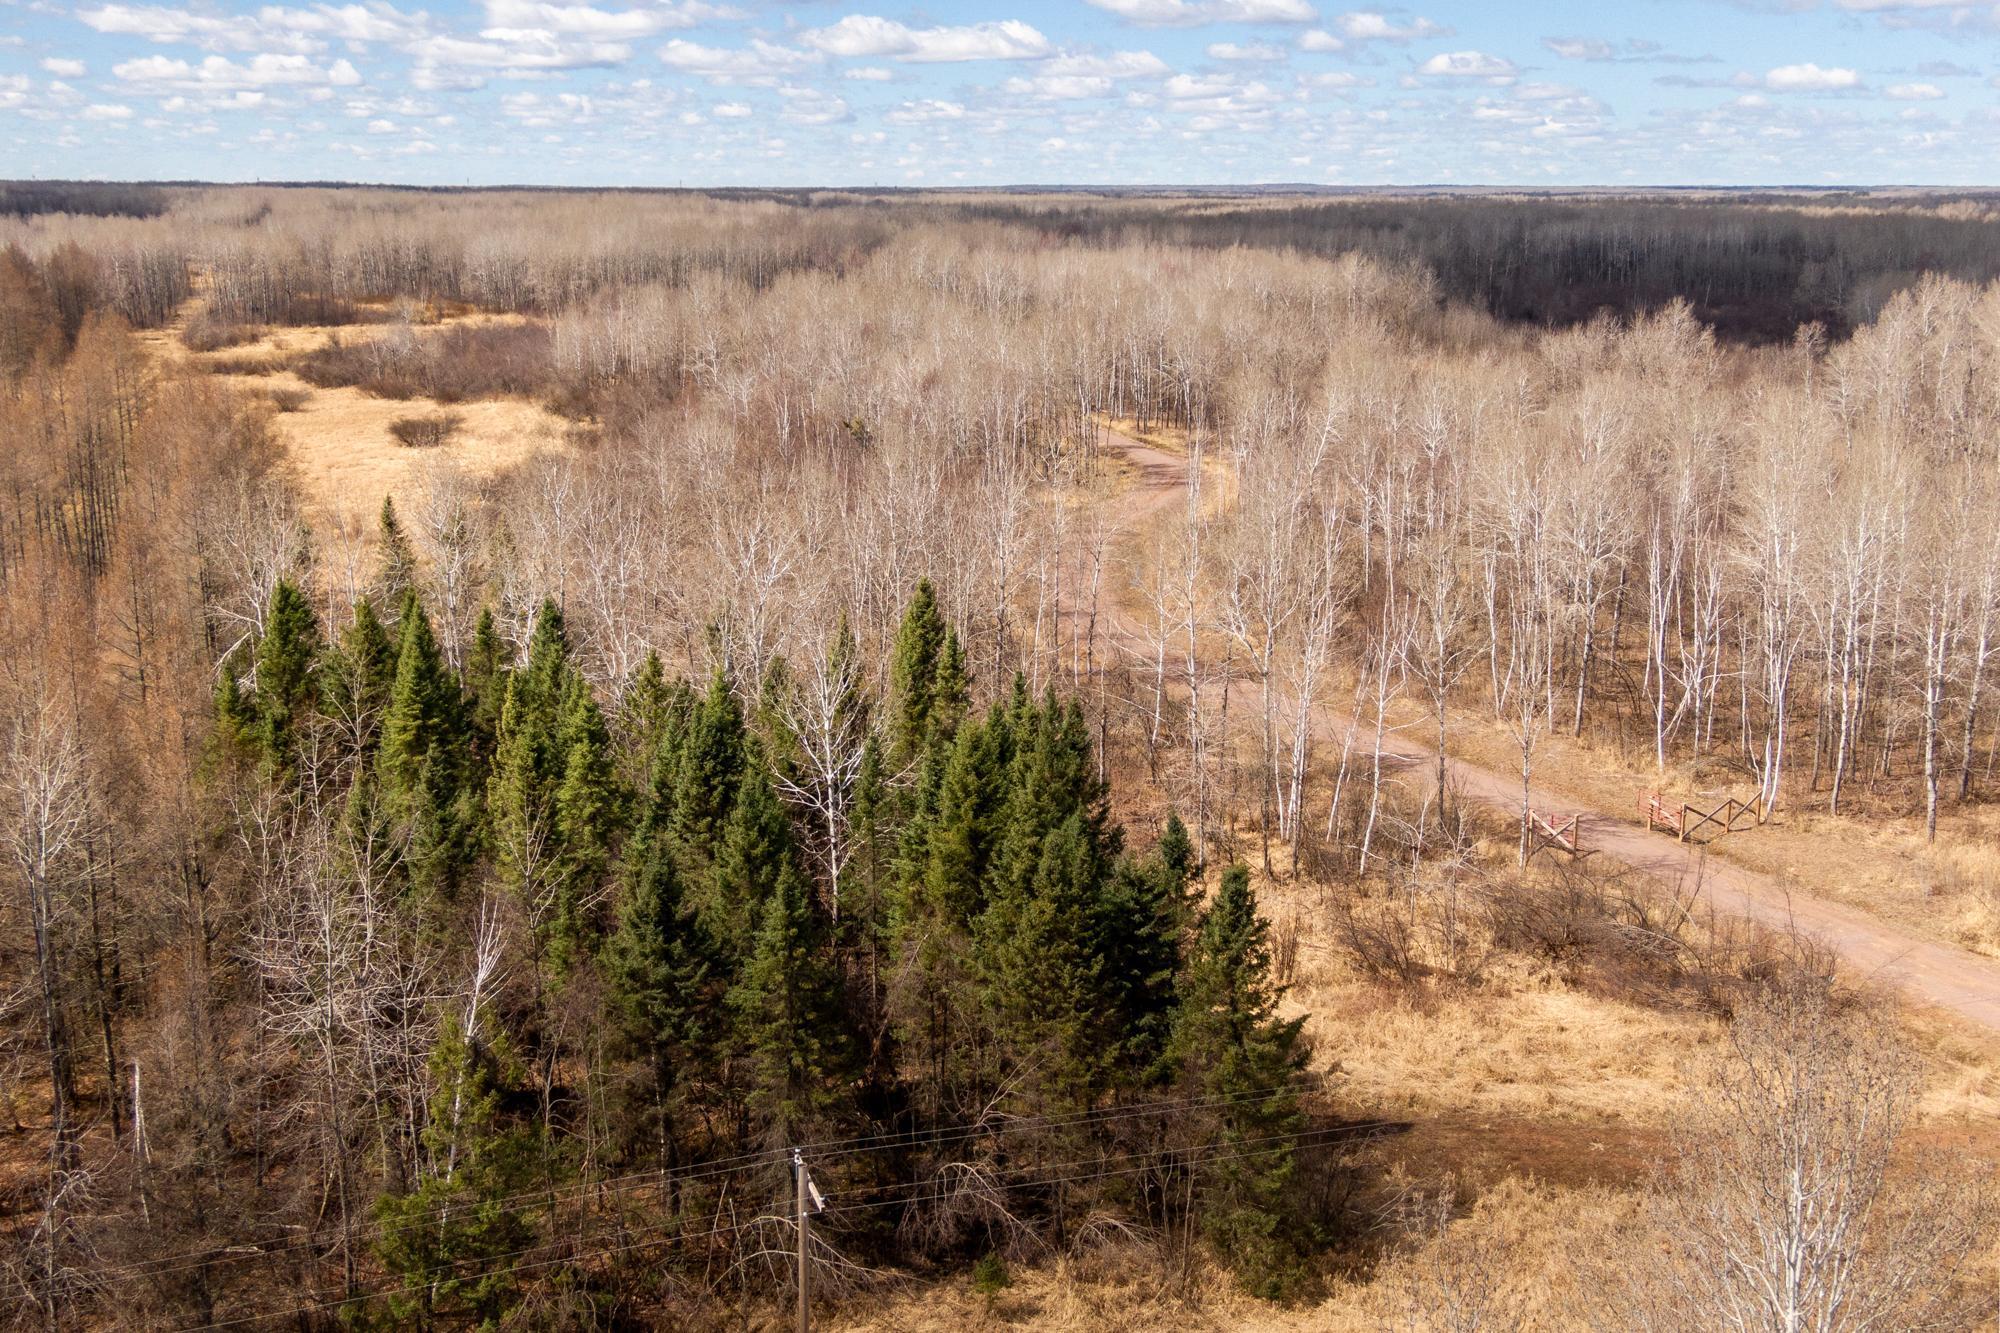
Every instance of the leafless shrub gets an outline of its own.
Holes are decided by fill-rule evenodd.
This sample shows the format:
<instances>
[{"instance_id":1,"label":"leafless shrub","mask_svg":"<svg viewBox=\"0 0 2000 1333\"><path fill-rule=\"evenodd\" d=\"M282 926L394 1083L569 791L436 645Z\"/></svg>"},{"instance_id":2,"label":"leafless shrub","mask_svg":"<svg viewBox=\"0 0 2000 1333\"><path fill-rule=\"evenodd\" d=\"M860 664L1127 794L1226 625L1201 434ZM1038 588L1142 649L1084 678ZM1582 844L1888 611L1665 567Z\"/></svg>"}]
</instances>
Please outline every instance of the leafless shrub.
<instances>
[{"instance_id":1,"label":"leafless shrub","mask_svg":"<svg viewBox=\"0 0 2000 1333\"><path fill-rule=\"evenodd\" d=\"M1421 929L1413 899L1398 894L1385 902L1366 903L1350 896L1338 899L1335 912L1335 936L1358 971L1372 979L1408 986L1420 984L1431 976L1432 970L1420 957L1419 937Z\"/></svg>"},{"instance_id":2,"label":"leafless shrub","mask_svg":"<svg viewBox=\"0 0 2000 1333\"><path fill-rule=\"evenodd\" d=\"M1989 1184L1979 1170L1904 1146L1919 1086L1917 1063L1886 1018L1845 1008L1823 987L1800 985L1768 992L1735 1015L1726 1051L1690 1074L1691 1096L1673 1124L1672 1156L1652 1189L1644 1221L1651 1235L1605 1262L1605 1324L1628 1329L1721 1328L1828 1333L1840 1330L1958 1328L1970 1313L1960 1278L1992 1211Z\"/></svg>"},{"instance_id":3,"label":"leafless shrub","mask_svg":"<svg viewBox=\"0 0 2000 1333\"><path fill-rule=\"evenodd\" d=\"M1490 1233L1469 1228L1459 1217L1460 1202L1456 1180L1449 1177L1433 1192L1415 1191L1398 1200L1395 1220L1406 1259L1400 1327L1432 1333L1504 1333L1523 1324L1520 1296L1508 1282L1508 1261L1501 1242Z\"/></svg>"},{"instance_id":4,"label":"leafless shrub","mask_svg":"<svg viewBox=\"0 0 2000 1333\"><path fill-rule=\"evenodd\" d=\"M189 350L199 353L208 353L256 341L265 336L268 330L260 324L231 322L217 319L208 311L202 311L189 320L181 331L180 340Z\"/></svg>"},{"instance_id":5,"label":"leafless shrub","mask_svg":"<svg viewBox=\"0 0 2000 1333\"><path fill-rule=\"evenodd\" d=\"M899 1227L899 1240L917 1253L938 1254L960 1247L975 1233L993 1238L993 1248L1015 1252L1042 1247L1034 1230L1012 1207L1000 1173L985 1165L971 1162L947 1162L939 1164L920 1184L913 1204L904 1214Z\"/></svg>"},{"instance_id":6,"label":"leafless shrub","mask_svg":"<svg viewBox=\"0 0 2000 1333\"><path fill-rule=\"evenodd\" d=\"M463 414L451 413L438 413L394 419L389 426L390 433L403 445L414 448L432 448L444 445L463 424Z\"/></svg>"},{"instance_id":7,"label":"leafless shrub","mask_svg":"<svg viewBox=\"0 0 2000 1333\"><path fill-rule=\"evenodd\" d=\"M1272 959L1273 975L1279 985L1290 986L1296 974L1303 930L1303 923L1299 913L1295 911L1287 914L1277 922L1272 935Z\"/></svg>"},{"instance_id":8,"label":"leafless shrub","mask_svg":"<svg viewBox=\"0 0 2000 1333\"><path fill-rule=\"evenodd\" d=\"M1484 973L1493 951L1494 933L1488 920L1493 890L1463 874L1460 867L1446 866L1417 871L1398 869L1384 890L1364 896L1344 895L1333 898L1335 939L1357 970L1374 980L1408 986L1441 980L1475 985Z\"/></svg>"},{"instance_id":9,"label":"leafless shrub","mask_svg":"<svg viewBox=\"0 0 2000 1333\"><path fill-rule=\"evenodd\" d=\"M267 397L280 413L291 413L299 411L312 399L310 390L287 386L282 386L269 390Z\"/></svg>"},{"instance_id":10,"label":"leafless shrub","mask_svg":"<svg viewBox=\"0 0 2000 1333\"><path fill-rule=\"evenodd\" d=\"M463 326L450 328L440 334L418 334L407 323L376 337L347 341L332 338L299 360L296 369L303 378L319 387L358 387L373 396L396 399L426 397L445 403L505 395L541 395L553 384L547 327L537 324Z\"/></svg>"}]
</instances>

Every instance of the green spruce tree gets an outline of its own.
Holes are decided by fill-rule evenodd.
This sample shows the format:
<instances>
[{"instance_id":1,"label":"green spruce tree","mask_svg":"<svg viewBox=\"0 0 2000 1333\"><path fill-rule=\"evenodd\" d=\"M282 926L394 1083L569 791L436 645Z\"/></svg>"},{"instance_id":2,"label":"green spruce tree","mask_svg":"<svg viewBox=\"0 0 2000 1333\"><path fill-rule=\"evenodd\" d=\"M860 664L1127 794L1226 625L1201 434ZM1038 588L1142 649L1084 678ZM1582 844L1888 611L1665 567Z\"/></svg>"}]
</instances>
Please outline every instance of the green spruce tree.
<instances>
[{"instance_id":1,"label":"green spruce tree","mask_svg":"<svg viewBox=\"0 0 2000 1333\"><path fill-rule=\"evenodd\" d=\"M794 863L782 864L776 882L764 900L752 948L728 1000L740 1046L750 1053L749 1108L758 1121L762 1141L774 1147L801 1140L823 1122L847 1077L850 1046L839 1004L838 976L826 949L823 927L805 879Z\"/></svg>"},{"instance_id":2,"label":"green spruce tree","mask_svg":"<svg viewBox=\"0 0 2000 1333\"><path fill-rule=\"evenodd\" d=\"M400 845L411 884L422 896L450 897L472 852L477 784L469 749L469 734L460 687L444 663L427 616L414 592L406 595L400 619L400 639L394 678L378 744L374 774L382 811Z\"/></svg>"},{"instance_id":3,"label":"green spruce tree","mask_svg":"<svg viewBox=\"0 0 2000 1333\"><path fill-rule=\"evenodd\" d=\"M888 744L890 764L897 771L908 770L918 762L933 737L931 718L940 658L948 632L930 582L925 578L919 582L905 612L892 649L890 667L890 710Z\"/></svg>"},{"instance_id":4,"label":"green spruce tree","mask_svg":"<svg viewBox=\"0 0 2000 1333\"><path fill-rule=\"evenodd\" d=\"M389 1314L397 1327L473 1326L496 1329L518 1299L519 1284L508 1258L523 1251L533 1239L532 1213L514 1198L537 1180L537 1156L530 1132L505 1126L500 1117L501 1087L508 1063L504 1042L482 1049L469 1038L457 1016L446 1017L429 1063L435 1086L423 1139L429 1161L427 1177L411 1192L385 1195L376 1206L380 1232L376 1253L389 1273L406 1279L403 1288L389 1298Z\"/></svg>"},{"instance_id":5,"label":"green spruce tree","mask_svg":"<svg viewBox=\"0 0 2000 1333\"><path fill-rule=\"evenodd\" d=\"M304 594L288 579L278 580L266 611L265 630L257 653L255 706L259 749L267 771L274 775L290 773L296 765L302 733L309 727L317 694L318 661L322 645L317 619Z\"/></svg>"},{"instance_id":6,"label":"green spruce tree","mask_svg":"<svg viewBox=\"0 0 2000 1333\"><path fill-rule=\"evenodd\" d=\"M742 714L722 672L713 673L707 690L691 712L675 758L673 811L670 837L698 899L713 898L713 866L727 820L741 784L748 741Z\"/></svg>"},{"instance_id":7,"label":"green spruce tree","mask_svg":"<svg viewBox=\"0 0 2000 1333\"><path fill-rule=\"evenodd\" d=\"M1298 1164L1285 1138L1304 1128L1296 1090L1307 1061L1300 1039L1304 1018L1281 1019L1276 1012L1281 991L1272 979L1267 926L1257 911L1246 867L1230 866L1206 914L1186 970L1167 1055L1186 1095L1212 1103L1202 1114L1212 1159L1198 1167L1196 1209L1203 1231L1249 1289L1265 1297L1279 1295L1303 1278L1303 1225L1292 1204L1290 1189Z\"/></svg>"},{"instance_id":8,"label":"green spruce tree","mask_svg":"<svg viewBox=\"0 0 2000 1333\"><path fill-rule=\"evenodd\" d=\"M797 853L788 817L776 793L757 747L753 747L745 762L717 844L709 884L699 903L703 925L733 970L753 947L765 905L786 873L798 872Z\"/></svg>"},{"instance_id":9,"label":"green spruce tree","mask_svg":"<svg viewBox=\"0 0 2000 1333\"><path fill-rule=\"evenodd\" d=\"M613 840L622 820L623 799L614 773L608 732L590 687L580 674L571 673L566 685L557 739L564 755L563 773L553 795L553 828L556 846L554 908L549 932L557 974L564 974L595 947L599 926L590 917L589 904L598 899L610 860Z\"/></svg>"},{"instance_id":10,"label":"green spruce tree","mask_svg":"<svg viewBox=\"0 0 2000 1333\"><path fill-rule=\"evenodd\" d=\"M690 908L659 820L647 820L635 832L629 850L628 869L617 924L604 949L604 974L624 1048L643 1063L648 1072L640 1120L663 1168L679 1164L678 1116L684 1084L710 1061L714 1031L708 948Z\"/></svg>"},{"instance_id":11,"label":"green spruce tree","mask_svg":"<svg viewBox=\"0 0 2000 1333\"><path fill-rule=\"evenodd\" d=\"M384 606L401 610L409 596L418 590L418 572L415 552L390 496L385 496L379 515L379 549L376 587Z\"/></svg>"},{"instance_id":12,"label":"green spruce tree","mask_svg":"<svg viewBox=\"0 0 2000 1333\"><path fill-rule=\"evenodd\" d=\"M366 761L371 755L389 699L397 665L397 647L366 596L357 601L352 619L333 651L327 655L322 675L323 712L340 726L349 741L352 759Z\"/></svg>"},{"instance_id":13,"label":"green spruce tree","mask_svg":"<svg viewBox=\"0 0 2000 1333\"><path fill-rule=\"evenodd\" d=\"M1086 1107L1103 1080L1115 1035L1104 1004L1103 961L1095 950L1095 912L1105 871L1081 813L1075 813L1040 842L1040 859L1033 874L1018 885L1001 885L975 927L974 964L996 1064L987 1077L994 1087L1004 1080L1018 1088L1038 1113L1059 1113Z\"/></svg>"},{"instance_id":14,"label":"green spruce tree","mask_svg":"<svg viewBox=\"0 0 2000 1333\"><path fill-rule=\"evenodd\" d=\"M504 702L508 675L506 647L499 634L491 607L483 608L476 624L472 645L464 666L464 687L468 702L468 718L475 752L489 757Z\"/></svg>"}]
</instances>

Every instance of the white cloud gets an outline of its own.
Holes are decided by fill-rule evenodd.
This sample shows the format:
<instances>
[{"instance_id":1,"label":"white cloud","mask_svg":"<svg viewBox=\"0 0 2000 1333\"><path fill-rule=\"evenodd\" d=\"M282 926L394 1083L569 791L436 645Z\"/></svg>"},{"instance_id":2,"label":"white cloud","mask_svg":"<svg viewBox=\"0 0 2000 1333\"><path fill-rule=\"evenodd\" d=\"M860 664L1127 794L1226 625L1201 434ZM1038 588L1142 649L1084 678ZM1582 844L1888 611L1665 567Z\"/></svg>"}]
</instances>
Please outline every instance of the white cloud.
<instances>
[{"instance_id":1,"label":"white cloud","mask_svg":"<svg viewBox=\"0 0 2000 1333\"><path fill-rule=\"evenodd\" d=\"M932 63L989 60L1037 59L1048 55L1053 48L1047 38L1035 28L1018 20L915 29L891 19L865 15L848 15L829 27L808 30L799 36L803 45L835 57L886 57L913 62Z\"/></svg>"},{"instance_id":2,"label":"white cloud","mask_svg":"<svg viewBox=\"0 0 2000 1333\"><path fill-rule=\"evenodd\" d=\"M1055 74L1123 79L1161 77L1170 73L1170 66L1149 51L1116 51L1105 55L1073 54L1057 56L1037 68Z\"/></svg>"},{"instance_id":3,"label":"white cloud","mask_svg":"<svg viewBox=\"0 0 2000 1333\"><path fill-rule=\"evenodd\" d=\"M342 87L359 85L361 79L354 66L343 58L323 67L303 56L265 53L241 63L219 56L209 56L196 65L163 56L144 57L114 65L113 76L142 92L188 91L195 92L221 92L277 86L300 87Z\"/></svg>"},{"instance_id":4,"label":"white cloud","mask_svg":"<svg viewBox=\"0 0 2000 1333\"><path fill-rule=\"evenodd\" d=\"M711 109L711 114L718 118L727 119L743 119L753 116L753 108L746 102L726 102L714 105Z\"/></svg>"},{"instance_id":5,"label":"white cloud","mask_svg":"<svg viewBox=\"0 0 2000 1333\"><path fill-rule=\"evenodd\" d=\"M159 7L108 5L78 12L78 19L93 30L106 34L143 37L159 43L190 43L212 50L242 50L284 48L301 53L318 51L324 45L318 40L297 35L261 34L251 20L238 22Z\"/></svg>"},{"instance_id":6,"label":"white cloud","mask_svg":"<svg viewBox=\"0 0 2000 1333\"><path fill-rule=\"evenodd\" d=\"M1823 68L1812 62L1772 68L1764 76L1764 85L1771 90L1783 92L1814 91L1831 91L1858 88L1862 81L1855 70L1840 67Z\"/></svg>"},{"instance_id":7,"label":"white cloud","mask_svg":"<svg viewBox=\"0 0 2000 1333\"><path fill-rule=\"evenodd\" d=\"M966 108L960 103L934 99L904 101L900 106L887 113L886 118L890 123L910 125L962 119L966 114Z\"/></svg>"},{"instance_id":8,"label":"white cloud","mask_svg":"<svg viewBox=\"0 0 2000 1333\"><path fill-rule=\"evenodd\" d=\"M1187 27L1216 23L1312 23L1318 18L1317 11L1305 0L1087 0L1090 4L1140 26Z\"/></svg>"},{"instance_id":9,"label":"white cloud","mask_svg":"<svg viewBox=\"0 0 2000 1333\"><path fill-rule=\"evenodd\" d=\"M883 67L863 66L849 68L843 71L843 77L849 80L859 81L886 82L894 78L893 70Z\"/></svg>"},{"instance_id":10,"label":"white cloud","mask_svg":"<svg viewBox=\"0 0 2000 1333\"><path fill-rule=\"evenodd\" d=\"M250 15L218 15L164 6L108 4L78 11L77 19L98 32L146 38L155 42L191 44L211 51L248 51L305 55L323 51L330 40L354 44L409 42L428 32L428 18L408 15L378 0L366 4L318 4L305 9L266 5Z\"/></svg>"},{"instance_id":11,"label":"white cloud","mask_svg":"<svg viewBox=\"0 0 2000 1333\"><path fill-rule=\"evenodd\" d=\"M1592 38L1551 38L1543 38L1543 46L1557 56L1565 59L1589 61L1609 61L1616 57L1616 48L1607 40Z\"/></svg>"},{"instance_id":12,"label":"white cloud","mask_svg":"<svg viewBox=\"0 0 2000 1333\"><path fill-rule=\"evenodd\" d=\"M1209 44L1206 48L1206 54L1212 59L1227 61L1274 61L1284 59L1286 54L1284 48L1267 43L1259 42L1244 43L1225 42Z\"/></svg>"},{"instance_id":13,"label":"white cloud","mask_svg":"<svg viewBox=\"0 0 2000 1333\"><path fill-rule=\"evenodd\" d=\"M0 75L0 110L12 110L23 106L32 87L32 81L25 76L11 75Z\"/></svg>"},{"instance_id":14,"label":"white cloud","mask_svg":"<svg viewBox=\"0 0 2000 1333\"><path fill-rule=\"evenodd\" d=\"M1418 67L1418 72L1427 76L1457 78L1473 78L1502 81L1512 79L1517 73L1516 66L1504 58L1477 51L1461 51L1436 54Z\"/></svg>"},{"instance_id":15,"label":"white cloud","mask_svg":"<svg viewBox=\"0 0 2000 1333\"><path fill-rule=\"evenodd\" d=\"M1324 30L1310 30L1299 35L1295 42L1300 51L1319 53L1341 51L1347 45L1342 39Z\"/></svg>"},{"instance_id":16,"label":"white cloud","mask_svg":"<svg viewBox=\"0 0 2000 1333\"><path fill-rule=\"evenodd\" d=\"M546 71L613 66L629 58L632 49L625 43L566 38L546 30L488 28L476 39L431 35L406 48L422 67L449 70Z\"/></svg>"},{"instance_id":17,"label":"white cloud","mask_svg":"<svg viewBox=\"0 0 2000 1333\"><path fill-rule=\"evenodd\" d=\"M1348 71L1306 73L1300 76L1300 82L1304 86L1338 92L1374 86L1374 80Z\"/></svg>"},{"instance_id":18,"label":"white cloud","mask_svg":"<svg viewBox=\"0 0 2000 1333\"><path fill-rule=\"evenodd\" d=\"M669 41L658 53L659 59L670 68L721 83L770 84L780 76L818 63L822 57L816 52L804 52L759 39L742 48L716 48L677 38Z\"/></svg>"},{"instance_id":19,"label":"white cloud","mask_svg":"<svg viewBox=\"0 0 2000 1333\"><path fill-rule=\"evenodd\" d=\"M273 28L355 44L407 42L421 36L428 28L424 15L406 15L387 3L341 5L320 4L304 10L267 6L258 11L257 21Z\"/></svg>"},{"instance_id":20,"label":"white cloud","mask_svg":"<svg viewBox=\"0 0 2000 1333\"><path fill-rule=\"evenodd\" d=\"M550 3L546 0L481 0L489 25L503 29L532 30L598 38L641 38L668 29L688 28L705 21L746 17L740 10L688 0L684 3L651 4L632 9L608 10L581 4Z\"/></svg>"},{"instance_id":21,"label":"white cloud","mask_svg":"<svg viewBox=\"0 0 2000 1333\"><path fill-rule=\"evenodd\" d=\"M1396 23L1379 11L1355 11L1341 14L1336 22L1341 34L1351 42L1383 41L1400 44L1419 39L1449 35L1452 30L1429 19L1420 17L1403 24Z\"/></svg>"},{"instance_id":22,"label":"white cloud","mask_svg":"<svg viewBox=\"0 0 2000 1333\"><path fill-rule=\"evenodd\" d=\"M1048 101L1075 100L1108 96L1114 91L1114 84L1110 79L1099 76L1041 74L1030 78L1017 77L1006 80L1001 89L1009 95Z\"/></svg>"},{"instance_id":23,"label":"white cloud","mask_svg":"<svg viewBox=\"0 0 2000 1333\"><path fill-rule=\"evenodd\" d=\"M61 78L81 78L87 74L87 66L82 60L50 57L39 62L42 69Z\"/></svg>"},{"instance_id":24,"label":"white cloud","mask_svg":"<svg viewBox=\"0 0 2000 1333\"><path fill-rule=\"evenodd\" d=\"M194 98L175 95L160 101L160 109L170 113L250 110L263 106L269 99L264 92L240 89L229 93L209 94Z\"/></svg>"},{"instance_id":25,"label":"white cloud","mask_svg":"<svg viewBox=\"0 0 2000 1333\"><path fill-rule=\"evenodd\" d=\"M1933 84L1925 83L1902 83L1888 86L1884 92L1890 99L1912 101L1941 99L1946 95L1942 89Z\"/></svg>"},{"instance_id":26,"label":"white cloud","mask_svg":"<svg viewBox=\"0 0 2000 1333\"><path fill-rule=\"evenodd\" d=\"M1189 124L1195 128L1212 128L1202 116L1263 116L1269 107L1285 99L1267 84L1253 80L1247 82L1232 74L1187 75L1176 74L1165 81L1163 88L1174 110L1185 113L1199 113Z\"/></svg>"},{"instance_id":27,"label":"white cloud","mask_svg":"<svg viewBox=\"0 0 2000 1333\"><path fill-rule=\"evenodd\" d=\"M583 123L597 119L600 111L598 100L587 94L560 92L546 95L529 92L507 95L501 99L503 111L527 126L542 128Z\"/></svg>"},{"instance_id":28,"label":"white cloud","mask_svg":"<svg viewBox=\"0 0 2000 1333\"><path fill-rule=\"evenodd\" d=\"M838 95L812 87L797 86L780 89L780 96L785 100L780 116L789 122L805 125L822 125L835 123L851 119L848 103Z\"/></svg>"},{"instance_id":29,"label":"white cloud","mask_svg":"<svg viewBox=\"0 0 2000 1333\"><path fill-rule=\"evenodd\" d=\"M118 104L93 104L84 108L81 114L86 119L96 121L121 121L132 118L133 112L129 106Z\"/></svg>"}]
</instances>

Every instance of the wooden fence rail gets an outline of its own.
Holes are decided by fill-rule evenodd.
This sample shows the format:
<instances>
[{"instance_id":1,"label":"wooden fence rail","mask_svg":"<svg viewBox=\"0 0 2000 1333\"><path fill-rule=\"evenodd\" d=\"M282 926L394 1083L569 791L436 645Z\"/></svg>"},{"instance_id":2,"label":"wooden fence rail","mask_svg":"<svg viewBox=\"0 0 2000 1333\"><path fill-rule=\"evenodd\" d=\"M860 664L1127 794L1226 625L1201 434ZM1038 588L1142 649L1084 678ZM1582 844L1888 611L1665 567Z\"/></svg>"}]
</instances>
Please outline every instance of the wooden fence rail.
<instances>
[{"instance_id":1,"label":"wooden fence rail","mask_svg":"<svg viewBox=\"0 0 2000 1333\"><path fill-rule=\"evenodd\" d=\"M1762 794L1747 803L1731 796L1711 808L1702 808L1686 802L1670 804L1656 791L1642 796L1639 803L1642 819L1648 829L1670 832L1681 842L1688 842L1703 828L1713 829L1712 837L1753 828L1765 822L1766 812Z\"/></svg>"}]
</instances>

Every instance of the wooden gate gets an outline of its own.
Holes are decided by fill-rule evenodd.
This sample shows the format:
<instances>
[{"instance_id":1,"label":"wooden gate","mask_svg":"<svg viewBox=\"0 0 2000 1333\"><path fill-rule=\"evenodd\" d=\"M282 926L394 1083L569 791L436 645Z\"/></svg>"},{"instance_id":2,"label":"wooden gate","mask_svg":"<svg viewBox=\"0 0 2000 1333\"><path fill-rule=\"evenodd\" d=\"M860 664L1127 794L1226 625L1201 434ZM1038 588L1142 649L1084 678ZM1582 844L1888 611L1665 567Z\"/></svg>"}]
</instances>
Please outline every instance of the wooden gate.
<instances>
[{"instance_id":1,"label":"wooden gate","mask_svg":"<svg viewBox=\"0 0 2000 1333\"><path fill-rule=\"evenodd\" d=\"M1530 843L1529 858L1544 848L1553 848L1567 853L1573 857L1581 854L1579 828L1580 815L1572 815L1565 821L1558 822L1552 814L1529 808L1525 811Z\"/></svg>"}]
</instances>

